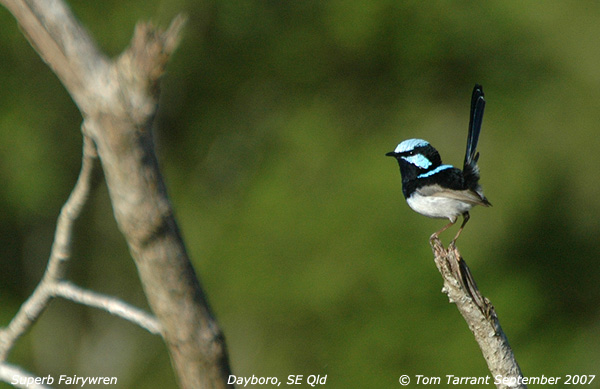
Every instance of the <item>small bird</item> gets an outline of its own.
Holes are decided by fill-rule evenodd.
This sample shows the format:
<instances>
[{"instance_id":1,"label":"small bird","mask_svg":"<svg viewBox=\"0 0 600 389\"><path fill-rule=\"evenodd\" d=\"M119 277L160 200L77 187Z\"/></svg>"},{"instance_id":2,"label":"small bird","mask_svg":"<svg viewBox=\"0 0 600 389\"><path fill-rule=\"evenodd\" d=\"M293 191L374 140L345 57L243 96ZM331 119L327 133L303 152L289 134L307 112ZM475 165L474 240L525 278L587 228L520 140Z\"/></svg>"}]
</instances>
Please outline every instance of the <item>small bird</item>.
<instances>
[{"instance_id":1,"label":"small bird","mask_svg":"<svg viewBox=\"0 0 600 389\"><path fill-rule=\"evenodd\" d=\"M426 141L421 139L409 139L399 143L395 150L385 155L397 158L402 178L402 190L408 204L414 211L431 218L447 218L451 222L430 236L430 242L438 238L439 234L455 224L459 216L463 215L463 223L450 245L454 245L470 217L469 212L474 205L492 206L486 198L479 183L480 176L477 164L479 154L476 150L482 123L485 104L483 89L480 85L475 85L472 95L469 127L466 152L462 171L455 167L442 163L441 158L437 150Z\"/></svg>"}]
</instances>

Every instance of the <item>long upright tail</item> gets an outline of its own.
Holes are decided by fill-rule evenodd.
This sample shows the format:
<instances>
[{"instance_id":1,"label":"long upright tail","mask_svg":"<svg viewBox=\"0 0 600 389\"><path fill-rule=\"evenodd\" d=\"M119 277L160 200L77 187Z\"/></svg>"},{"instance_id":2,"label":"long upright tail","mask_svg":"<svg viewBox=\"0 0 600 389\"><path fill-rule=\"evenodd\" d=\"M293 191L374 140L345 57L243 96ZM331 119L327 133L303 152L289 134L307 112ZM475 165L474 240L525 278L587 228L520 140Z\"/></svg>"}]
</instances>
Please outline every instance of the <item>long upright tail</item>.
<instances>
[{"instance_id":1,"label":"long upright tail","mask_svg":"<svg viewBox=\"0 0 600 389\"><path fill-rule=\"evenodd\" d=\"M466 151L463 170L466 176L474 175L478 179L478 175L477 162L479 155L476 150L481 129L482 122L485 105L484 93L481 85L476 84L473 90L471 104L469 129L468 134Z\"/></svg>"}]
</instances>

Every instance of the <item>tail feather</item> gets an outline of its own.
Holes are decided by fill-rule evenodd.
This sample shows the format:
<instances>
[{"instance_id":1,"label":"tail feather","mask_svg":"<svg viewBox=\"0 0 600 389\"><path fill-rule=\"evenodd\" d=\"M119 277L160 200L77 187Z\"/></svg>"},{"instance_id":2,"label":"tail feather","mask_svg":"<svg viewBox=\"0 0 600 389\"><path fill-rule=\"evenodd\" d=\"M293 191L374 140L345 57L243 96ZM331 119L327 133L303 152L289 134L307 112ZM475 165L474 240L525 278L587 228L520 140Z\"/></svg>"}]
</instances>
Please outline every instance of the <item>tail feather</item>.
<instances>
[{"instance_id":1,"label":"tail feather","mask_svg":"<svg viewBox=\"0 0 600 389\"><path fill-rule=\"evenodd\" d=\"M473 90L471 104L469 129L467 142L467 146L464 163L463 171L466 173L478 175L477 162L479 155L476 150L481 129L482 122L485 105L484 93L482 88L483 87L477 84Z\"/></svg>"}]
</instances>

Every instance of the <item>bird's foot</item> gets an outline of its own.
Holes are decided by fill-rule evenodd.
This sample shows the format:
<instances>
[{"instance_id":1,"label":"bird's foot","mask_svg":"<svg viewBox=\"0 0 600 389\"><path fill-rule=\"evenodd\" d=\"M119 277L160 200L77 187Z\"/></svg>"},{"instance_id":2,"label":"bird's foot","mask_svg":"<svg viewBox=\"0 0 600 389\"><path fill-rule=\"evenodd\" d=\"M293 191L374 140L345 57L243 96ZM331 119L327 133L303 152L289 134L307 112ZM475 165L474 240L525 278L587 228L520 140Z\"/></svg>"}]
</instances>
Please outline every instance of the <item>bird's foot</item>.
<instances>
[{"instance_id":1,"label":"bird's foot","mask_svg":"<svg viewBox=\"0 0 600 389\"><path fill-rule=\"evenodd\" d=\"M437 253L443 255L446 251L437 233L435 233L429 238L430 245L436 254Z\"/></svg>"},{"instance_id":2,"label":"bird's foot","mask_svg":"<svg viewBox=\"0 0 600 389\"><path fill-rule=\"evenodd\" d=\"M456 251L456 240L452 240L449 245L448 248L448 250L451 250Z\"/></svg>"}]
</instances>

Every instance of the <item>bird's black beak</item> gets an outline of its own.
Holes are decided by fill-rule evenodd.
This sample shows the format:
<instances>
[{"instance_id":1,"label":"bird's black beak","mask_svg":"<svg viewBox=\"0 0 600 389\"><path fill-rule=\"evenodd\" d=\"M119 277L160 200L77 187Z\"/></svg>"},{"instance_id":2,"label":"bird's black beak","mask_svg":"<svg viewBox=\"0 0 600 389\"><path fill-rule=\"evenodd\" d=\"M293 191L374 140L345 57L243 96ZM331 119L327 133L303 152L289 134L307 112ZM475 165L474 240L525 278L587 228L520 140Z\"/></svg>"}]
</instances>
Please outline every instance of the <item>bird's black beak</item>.
<instances>
[{"instance_id":1,"label":"bird's black beak","mask_svg":"<svg viewBox=\"0 0 600 389\"><path fill-rule=\"evenodd\" d=\"M396 153L393 151L391 152L389 152L385 154L386 156L395 157L396 157Z\"/></svg>"}]
</instances>

